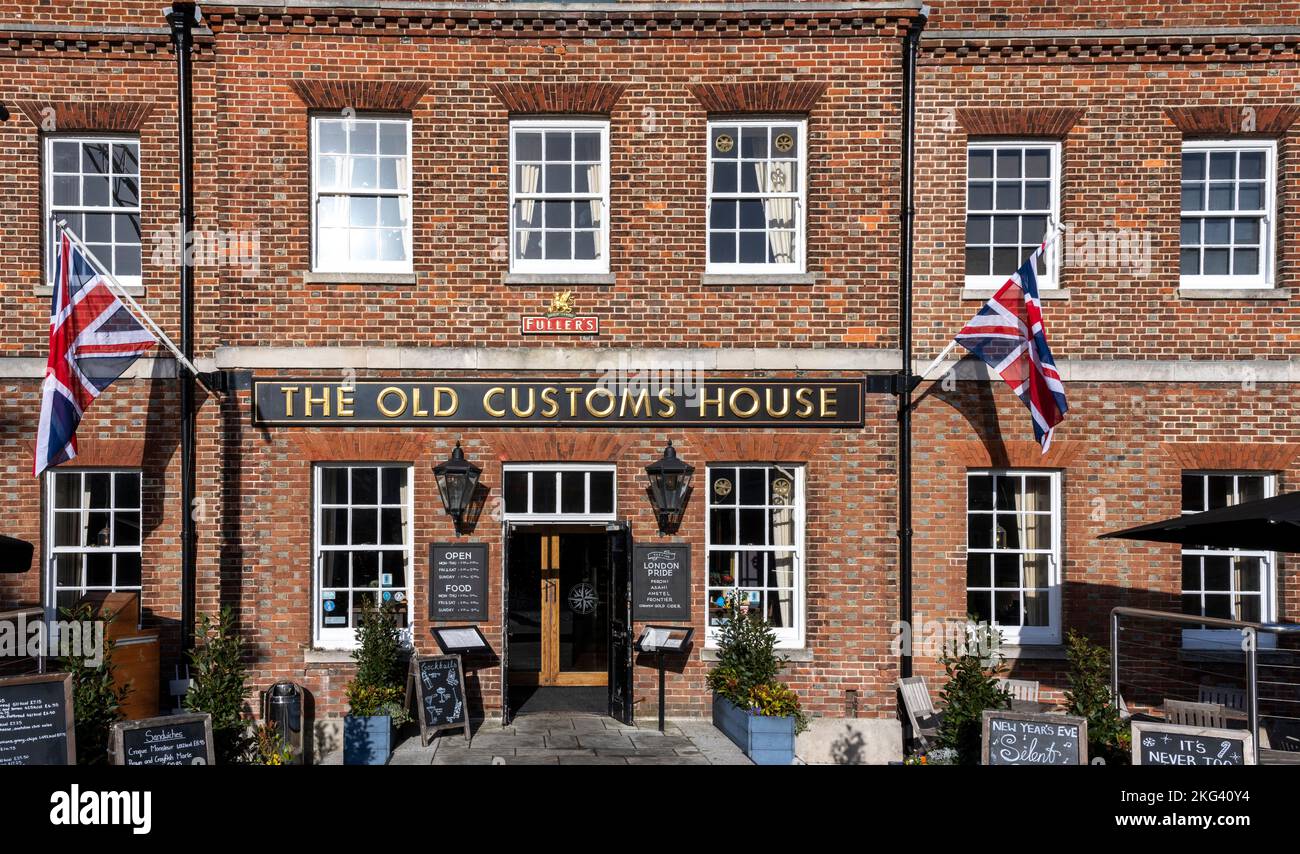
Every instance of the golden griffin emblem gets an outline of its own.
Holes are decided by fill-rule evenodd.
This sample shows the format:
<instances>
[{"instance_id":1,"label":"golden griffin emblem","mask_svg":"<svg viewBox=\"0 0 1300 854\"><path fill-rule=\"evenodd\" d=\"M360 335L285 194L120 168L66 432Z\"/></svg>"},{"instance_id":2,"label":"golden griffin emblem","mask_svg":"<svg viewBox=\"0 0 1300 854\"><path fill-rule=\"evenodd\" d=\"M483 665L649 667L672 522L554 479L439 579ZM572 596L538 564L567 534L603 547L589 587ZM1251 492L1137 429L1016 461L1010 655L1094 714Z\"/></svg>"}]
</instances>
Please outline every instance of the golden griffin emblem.
<instances>
[{"instance_id":1,"label":"golden griffin emblem","mask_svg":"<svg viewBox=\"0 0 1300 854\"><path fill-rule=\"evenodd\" d=\"M566 315L571 316L575 314L574 296L570 290L555 293L546 312L547 317L551 316Z\"/></svg>"}]
</instances>

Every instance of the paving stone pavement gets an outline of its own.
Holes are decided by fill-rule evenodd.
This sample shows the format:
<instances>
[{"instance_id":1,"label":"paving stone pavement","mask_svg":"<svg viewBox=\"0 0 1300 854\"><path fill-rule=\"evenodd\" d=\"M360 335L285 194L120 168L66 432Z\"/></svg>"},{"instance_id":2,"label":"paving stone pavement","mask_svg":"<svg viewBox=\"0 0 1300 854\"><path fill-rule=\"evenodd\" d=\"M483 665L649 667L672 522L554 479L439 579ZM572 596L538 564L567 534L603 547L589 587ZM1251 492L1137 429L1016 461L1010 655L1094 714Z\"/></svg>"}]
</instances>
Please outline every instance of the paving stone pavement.
<instances>
[{"instance_id":1,"label":"paving stone pavement","mask_svg":"<svg viewBox=\"0 0 1300 854\"><path fill-rule=\"evenodd\" d=\"M555 713L541 713L519 717L509 728L490 721L480 724L468 744L459 730L447 731L435 737L427 747L421 745L417 727L406 727L389 763L394 765L748 765L752 762L706 719L669 719L662 734L653 720L629 726L603 716ZM341 764L341 750L325 756L320 764Z\"/></svg>"}]
</instances>

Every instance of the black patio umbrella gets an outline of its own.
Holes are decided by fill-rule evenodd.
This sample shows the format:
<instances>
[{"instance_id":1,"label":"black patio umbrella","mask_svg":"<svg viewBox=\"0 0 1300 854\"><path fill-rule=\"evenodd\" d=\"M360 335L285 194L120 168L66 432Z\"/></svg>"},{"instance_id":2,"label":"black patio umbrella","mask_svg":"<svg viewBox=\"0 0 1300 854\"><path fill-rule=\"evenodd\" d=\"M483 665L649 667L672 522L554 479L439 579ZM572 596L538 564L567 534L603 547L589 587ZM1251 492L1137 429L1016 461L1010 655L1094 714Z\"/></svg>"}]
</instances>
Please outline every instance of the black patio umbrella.
<instances>
[{"instance_id":1,"label":"black patio umbrella","mask_svg":"<svg viewBox=\"0 0 1300 854\"><path fill-rule=\"evenodd\" d=\"M1101 538L1116 538L1263 551L1300 552L1300 491L1269 498L1247 502L1228 507L1183 516L1101 535Z\"/></svg>"},{"instance_id":2,"label":"black patio umbrella","mask_svg":"<svg viewBox=\"0 0 1300 854\"><path fill-rule=\"evenodd\" d=\"M0 534L0 573L22 573L27 571L31 568L34 554L34 547L32 543Z\"/></svg>"}]
</instances>

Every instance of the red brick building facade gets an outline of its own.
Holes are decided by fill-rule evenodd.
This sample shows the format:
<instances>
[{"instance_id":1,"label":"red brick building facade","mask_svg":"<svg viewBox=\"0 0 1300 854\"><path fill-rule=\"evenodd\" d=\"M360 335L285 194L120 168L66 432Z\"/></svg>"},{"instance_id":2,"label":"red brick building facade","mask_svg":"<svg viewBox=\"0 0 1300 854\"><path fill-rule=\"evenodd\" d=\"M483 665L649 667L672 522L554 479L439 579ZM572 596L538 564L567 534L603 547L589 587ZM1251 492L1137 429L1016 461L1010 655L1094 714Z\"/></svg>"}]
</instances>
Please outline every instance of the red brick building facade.
<instances>
[{"instance_id":1,"label":"red brick building facade","mask_svg":"<svg viewBox=\"0 0 1300 854\"><path fill-rule=\"evenodd\" d=\"M1062 689L1061 640L1072 627L1104 640L1108 609L1129 603L1177 610L1194 594L1205 612L1279 620L1294 615L1294 577L1284 560L1269 555L1253 590L1184 586L1177 548L1095 541L1098 533L1178 513L1185 479L1197 477L1214 501L1286 489L1294 475L1290 282L1296 100L1297 10L1249 3L1224 11L1191 4L936 3L927 22L918 3L898 3L612 4L590 10L540 4L329 6L238 2L204 6L194 70L196 228L256 250L206 259L196 270L196 357L230 382L224 398L202 398L197 427L197 611L236 610L257 687L290 678L308 689L319 719L342 714L352 596L407 602L415 648L431 653L429 544L488 544L487 619L477 621L496 657L473 667L478 713L500 715L504 660L518 664L517 684L597 685L605 629L582 635L572 580L548 629L526 626L548 599L509 599L535 580L538 542L628 525L633 543L689 543L696 648L668 684L669 713L707 715L708 632L717 595L738 587L780 625L792 685L817 717L894 718L899 660L891 645L899 609L895 397L863 387L860 427L817 414L698 427L680 421L513 425L411 420L420 403L384 424L340 425L338 389L358 383L590 382L629 370L776 389L899 371L898 298L904 35L924 23L916 90L915 368L937 355L1051 218L1070 226L1043 284L1045 313L1072 409L1043 456L1011 391L967 364L922 386L914 420L916 619L1009 615L1013 674L1042 679L1049 697ZM179 457L174 363L161 350L99 399L80 428L80 456L60 469L140 476L138 505L128 479L95 499L90 478L76 482L83 528L138 513L139 545L109 537L114 576L93 543L59 544L53 526L76 509L50 478L30 477L48 306L42 230L46 211L139 218L140 247L117 230L103 240L164 330L177 326L176 264L164 247L176 207L175 59L154 5L106 3L73 18L42 4L0 3L5 218L3 472L12 507L4 533L37 543L37 566L0 577L0 605L45 605L102 582L141 589L146 622L164 630L165 677L181 650ZM643 471L671 440L696 482L678 531L659 534ZM432 476L459 439L488 492L481 516L458 533ZM328 393L335 421L280 423L255 415L253 380ZM572 314L599 317L599 335L521 335L521 321L569 292ZM653 662L637 658L632 698L640 715L655 711ZM127 188L99 207L100 176ZM999 520L1007 496L1019 521Z\"/></svg>"}]
</instances>

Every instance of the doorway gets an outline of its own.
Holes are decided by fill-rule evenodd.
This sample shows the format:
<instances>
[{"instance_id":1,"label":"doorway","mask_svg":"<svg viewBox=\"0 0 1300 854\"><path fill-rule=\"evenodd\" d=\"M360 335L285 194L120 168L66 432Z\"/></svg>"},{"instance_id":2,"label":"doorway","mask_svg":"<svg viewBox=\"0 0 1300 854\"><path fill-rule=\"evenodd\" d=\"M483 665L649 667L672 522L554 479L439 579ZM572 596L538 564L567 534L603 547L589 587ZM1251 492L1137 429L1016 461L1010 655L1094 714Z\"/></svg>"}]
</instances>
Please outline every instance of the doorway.
<instances>
[{"instance_id":1,"label":"doorway","mask_svg":"<svg viewBox=\"0 0 1300 854\"><path fill-rule=\"evenodd\" d=\"M631 653L628 645L630 606L626 560L626 525L617 524L509 525L506 533L505 566L506 678L503 685L503 709L507 720L522 711L568 711L610 714L622 719L629 713Z\"/></svg>"}]
</instances>

